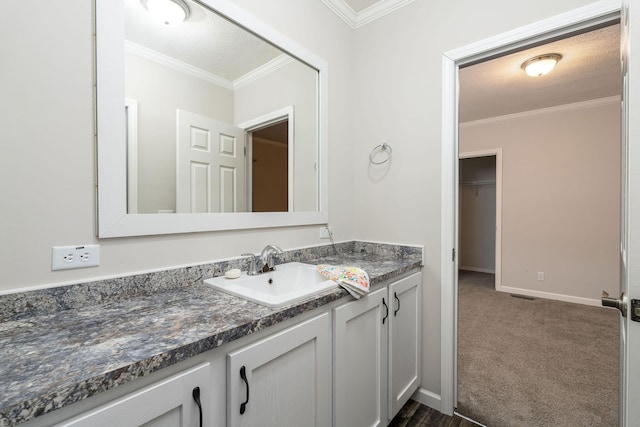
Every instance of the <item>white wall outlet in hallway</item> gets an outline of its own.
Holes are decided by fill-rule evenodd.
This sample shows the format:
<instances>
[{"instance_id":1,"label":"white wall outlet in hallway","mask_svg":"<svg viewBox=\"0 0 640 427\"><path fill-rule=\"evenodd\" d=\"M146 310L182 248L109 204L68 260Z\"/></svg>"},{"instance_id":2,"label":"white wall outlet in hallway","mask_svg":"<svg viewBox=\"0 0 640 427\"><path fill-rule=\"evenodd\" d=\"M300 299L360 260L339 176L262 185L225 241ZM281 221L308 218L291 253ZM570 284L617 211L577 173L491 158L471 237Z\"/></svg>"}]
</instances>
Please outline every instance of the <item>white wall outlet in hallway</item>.
<instances>
[{"instance_id":1,"label":"white wall outlet in hallway","mask_svg":"<svg viewBox=\"0 0 640 427\"><path fill-rule=\"evenodd\" d=\"M100 245L81 245L79 246L57 246L52 248L52 270L74 269L97 266L99 265L100 253Z\"/></svg>"},{"instance_id":2,"label":"white wall outlet in hallway","mask_svg":"<svg viewBox=\"0 0 640 427\"><path fill-rule=\"evenodd\" d=\"M544 281L545 279L545 273L543 272L537 272L537 280L540 281Z\"/></svg>"}]
</instances>

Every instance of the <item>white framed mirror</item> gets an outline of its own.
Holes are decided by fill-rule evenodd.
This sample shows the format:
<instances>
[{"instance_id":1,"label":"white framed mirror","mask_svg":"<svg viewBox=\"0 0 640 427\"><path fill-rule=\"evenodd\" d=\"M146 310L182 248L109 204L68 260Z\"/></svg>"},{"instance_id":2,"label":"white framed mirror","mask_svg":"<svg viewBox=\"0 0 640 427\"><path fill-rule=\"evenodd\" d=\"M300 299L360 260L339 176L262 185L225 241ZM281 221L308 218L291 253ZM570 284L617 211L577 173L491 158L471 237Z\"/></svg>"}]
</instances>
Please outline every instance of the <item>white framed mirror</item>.
<instances>
[{"instance_id":1,"label":"white framed mirror","mask_svg":"<svg viewBox=\"0 0 640 427\"><path fill-rule=\"evenodd\" d=\"M156 19L151 13L156 0L96 0L96 91L98 174L98 234L100 238L318 224L328 223L327 164L327 63L227 0L165 0L174 8L182 9L184 21L168 24L169 18Z\"/></svg>"}]
</instances>

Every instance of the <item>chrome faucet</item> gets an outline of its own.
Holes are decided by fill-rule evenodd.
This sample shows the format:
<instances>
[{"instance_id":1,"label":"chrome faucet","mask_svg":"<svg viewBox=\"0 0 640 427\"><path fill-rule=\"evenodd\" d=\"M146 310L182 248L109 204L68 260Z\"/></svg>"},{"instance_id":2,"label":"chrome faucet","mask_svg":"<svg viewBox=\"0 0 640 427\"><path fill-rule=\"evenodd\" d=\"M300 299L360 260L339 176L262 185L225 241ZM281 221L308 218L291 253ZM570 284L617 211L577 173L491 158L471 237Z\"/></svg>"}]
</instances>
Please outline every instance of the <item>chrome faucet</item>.
<instances>
[{"instance_id":1,"label":"chrome faucet","mask_svg":"<svg viewBox=\"0 0 640 427\"><path fill-rule=\"evenodd\" d=\"M273 259L273 255L279 255L283 253L282 249L275 245L267 245L262 251L260 257L262 264L262 272L274 271L275 267L275 264Z\"/></svg>"},{"instance_id":2,"label":"chrome faucet","mask_svg":"<svg viewBox=\"0 0 640 427\"><path fill-rule=\"evenodd\" d=\"M247 274L250 276L256 275L262 272L259 268L258 265L259 258L255 254L249 253L242 253L241 256L245 256L250 257L250 265Z\"/></svg>"}]
</instances>

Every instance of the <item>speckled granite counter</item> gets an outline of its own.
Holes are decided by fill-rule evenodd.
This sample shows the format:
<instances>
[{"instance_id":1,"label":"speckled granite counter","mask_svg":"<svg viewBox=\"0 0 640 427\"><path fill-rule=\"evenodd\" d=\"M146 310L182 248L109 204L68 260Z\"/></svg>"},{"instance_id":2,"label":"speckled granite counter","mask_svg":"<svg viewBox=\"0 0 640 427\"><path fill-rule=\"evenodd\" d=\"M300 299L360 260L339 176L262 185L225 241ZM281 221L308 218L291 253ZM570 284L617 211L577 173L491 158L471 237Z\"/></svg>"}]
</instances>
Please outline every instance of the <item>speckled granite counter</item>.
<instances>
[{"instance_id":1,"label":"speckled granite counter","mask_svg":"<svg viewBox=\"0 0 640 427\"><path fill-rule=\"evenodd\" d=\"M13 425L73 403L265 328L349 295L339 288L288 307L272 309L215 290L202 284L202 279L218 275L230 268L239 267L245 269L246 258L223 262L50 289L0 296L0 419L0 425ZM280 262L299 261L313 264L326 263L357 266L367 271L373 286L420 267L422 260L422 248L406 246L373 244L364 242L349 242L338 245L339 255L335 255L333 245L285 252Z\"/></svg>"}]
</instances>

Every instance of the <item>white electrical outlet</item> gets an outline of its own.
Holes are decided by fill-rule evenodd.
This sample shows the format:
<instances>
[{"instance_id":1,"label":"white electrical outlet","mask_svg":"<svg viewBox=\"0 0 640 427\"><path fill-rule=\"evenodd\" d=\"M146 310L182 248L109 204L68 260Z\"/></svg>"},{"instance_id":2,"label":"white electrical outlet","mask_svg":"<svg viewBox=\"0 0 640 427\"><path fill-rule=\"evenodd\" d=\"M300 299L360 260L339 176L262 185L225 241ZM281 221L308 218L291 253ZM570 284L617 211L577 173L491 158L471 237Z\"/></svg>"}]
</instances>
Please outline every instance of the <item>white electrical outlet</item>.
<instances>
[{"instance_id":1,"label":"white electrical outlet","mask_svg":"<svg viewBox=\"0 0 640 427\"><path fill-rule=\"evenodd\" d=\"M545 273L543 272L537 272L537 280L540 281L544 281L545 279Z\"/></svg>"},{"instance_id":2,"label":"white electrical outlet","mask_svg":"<svg viewBox=\"0 0 640 427\"><path fill-rule=\"evenodd\" d=\"M330 234L328 226L327 226L320 228L319 237L321 239L328 239L330 238Z\"/></svg>"},{"instance_id":3,"label":"white electrical outlet","mask_svg":"<svg viewBox=\"0 0 640 427\"><path fill-rule=\"evenodd\" d=\"M99 265L100 251L99 245L82 245L80 246L58 246L52 248L52 270L73 269L97 266Z\"/></svg>"}]
</instances>

